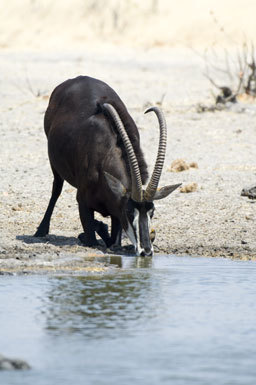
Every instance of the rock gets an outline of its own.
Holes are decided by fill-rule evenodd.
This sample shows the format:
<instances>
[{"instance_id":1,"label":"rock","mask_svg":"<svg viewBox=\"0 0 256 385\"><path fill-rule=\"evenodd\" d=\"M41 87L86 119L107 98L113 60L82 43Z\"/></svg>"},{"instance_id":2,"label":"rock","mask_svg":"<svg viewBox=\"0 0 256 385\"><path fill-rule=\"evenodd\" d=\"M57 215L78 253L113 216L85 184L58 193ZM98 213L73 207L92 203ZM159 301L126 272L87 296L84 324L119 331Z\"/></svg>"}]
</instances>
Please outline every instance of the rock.
<instances>
[{"instance_id":1,"label":"rock","mask_svg":"<svg viewBox=\"0 0 256 385\"><path fill-rule=\"evenodd\" d=\"M241 195L242 196L246 196L250 199L256 199L256 187L255 185L253 186L247 187L243 189L242 188Z\"/></svg>"},{"instance_id":2,"label":"rock","mask_svg":"<svg viewBox=\"0 0 256 385\"><path fill-rule=\"evenodd\" d=\"M190 168L198 168L198 164L195 162L191 162L188 164L185 160L181 159L177 159L172 162L170 168L169 166L168 171L173 172L181 172L189 169Z\"/></svg>"},{"instance_id":3,"label":"rock","mask_svg":"<svg viewBox=\"0 0 256 385\"><path fill-rule=\"evenodd\" d=\"M194 168L198 169L198 164L195 162L191 162L189 165L190 168Z\"/></svg>"},{"instance_id":4,"label":"rock","mask_svg":"<svg viewBox=\"0 0 256 385\"><path fill-rule=\"evenodd\" d=\"M191 183L186 185L180 188L180 192L183 193L189 193L197 191L198 187L197 183L193 182Z\"/></svg>"},{"instance_id":5,"label":"rock","mask_svg":"<svg viewBox=\"0 0 256 385\"><path fill-rule=\"evenodd\" d=\"M29 364L22 360L18 359L10 359L0 354L0 370L26 370L30 369L30 368Z\"/></svg>"},{"instance_id":6,"label":"rock","mask_svg":"<svg viewBox=\"0 0 256 385\"><path fill-rule=\"evenodd\" d=\"M190 169L189 168L189 165L182 159L178 159L174 160L171 164L170 169L169 167L168 171L173 172L180 172L186 170Z\"/></svg>"}]
</instances>

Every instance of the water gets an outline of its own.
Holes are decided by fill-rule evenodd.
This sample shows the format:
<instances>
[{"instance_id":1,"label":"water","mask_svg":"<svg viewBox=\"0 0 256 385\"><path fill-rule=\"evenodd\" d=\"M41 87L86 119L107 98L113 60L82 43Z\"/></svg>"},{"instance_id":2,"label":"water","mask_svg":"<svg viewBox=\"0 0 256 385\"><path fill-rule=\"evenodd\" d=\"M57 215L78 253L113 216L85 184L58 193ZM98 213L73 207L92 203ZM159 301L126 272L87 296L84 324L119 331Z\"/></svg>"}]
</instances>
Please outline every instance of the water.
<instances>
[{"instance_id":1,"label":"water","mask_svg":"<svg viewBox=\"0 0 256 385\"><path fill-rule=\"evenodd\" d=\"M0 354L26 359L31 365L33 370L21 372L0 372L0 385L96 384L127 385L136 384L210 385L214 384L247 385L256 383L256 278L256 264L251 262L237 262L221 259L196 258L167 256L156 256L152 258L114 257L109 262L119 264L118 270L103 275L91 276L4 276L0 278Z\"/></svg>"}]
</instances>

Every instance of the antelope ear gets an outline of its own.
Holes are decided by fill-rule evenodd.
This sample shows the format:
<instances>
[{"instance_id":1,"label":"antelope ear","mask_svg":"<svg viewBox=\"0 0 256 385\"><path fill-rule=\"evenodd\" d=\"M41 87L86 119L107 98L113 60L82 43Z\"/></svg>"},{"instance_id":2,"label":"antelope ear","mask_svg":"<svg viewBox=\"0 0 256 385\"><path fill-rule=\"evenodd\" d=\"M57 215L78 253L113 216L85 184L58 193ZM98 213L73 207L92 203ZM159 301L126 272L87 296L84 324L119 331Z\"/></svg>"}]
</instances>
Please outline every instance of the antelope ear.
<instances>
[{"instance_id":1,"label":"antelope ear","mask_svg":"<svg viewBox=\"0 0 256 385\"><path fill-rule=\"evenodd\" d=\"M113 193L120 199L126 195L127 191L123 184L115 177L110 174L109 173L104 171L105 178L108 186Z\"/></svg>"},{"instance_id":2,"label":"antelope ear","mask_svg":"<svg viewBox=\"0 0 256 385\"><path fill-rule=\"evenodd\" d=\"M181 186L181 183L178 184L165 186L161 188L157 189L156 193L155 193L153 201L154 200L158 200L162 199L166 197L180 186Z\"/></svg>"}]
</instances>

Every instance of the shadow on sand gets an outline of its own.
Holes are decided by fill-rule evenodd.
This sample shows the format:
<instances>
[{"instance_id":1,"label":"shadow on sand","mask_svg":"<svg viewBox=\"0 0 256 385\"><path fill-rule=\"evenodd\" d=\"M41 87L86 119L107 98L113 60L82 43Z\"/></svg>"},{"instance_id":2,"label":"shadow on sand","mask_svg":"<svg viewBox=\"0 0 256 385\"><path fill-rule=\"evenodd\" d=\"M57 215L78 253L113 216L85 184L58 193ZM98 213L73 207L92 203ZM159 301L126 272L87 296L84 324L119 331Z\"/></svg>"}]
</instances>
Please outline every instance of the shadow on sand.
<instances>
[{"instance_id":1,"label":"shadow on sand","mask_svg":"<svg viewBox=\"0 0 256 385\"><path fill-rule=\"evenodd\" d=\"M32 235L16 235L16 239L23 242L27 244L43 244L45 245L49 244L57 247L68 246L72 247L73 246L78 246L83 247L83 245L79 239L75 237L70 237L55 235L48 235L44 237L35 237ZM94 249L99 250L104 253L110 253L116 255L121 255L134 256L135 251L133 245L127 245L120 247L119 246L111 247L110 249L106 248L105 244L102 240L98 240L99 245L90 249ZM91 248L86 247L87 250Z\"/></svg>"},{"instance_id":2,"label":"shadow on sand","mask_svg":"<svg viewBox=\"0 0 256 385\"><path fill-rule=\"evenodd\" d=\"M77 237L70 237L55 235L48 235L44 237L35 237L32 235L19 235L15 237L17 238L16 239L28 244L37 244L41 243L46 244L50 244L56 246L72 246L77 245L82 246L82 244Z\"/></svg>"}]
</instances>

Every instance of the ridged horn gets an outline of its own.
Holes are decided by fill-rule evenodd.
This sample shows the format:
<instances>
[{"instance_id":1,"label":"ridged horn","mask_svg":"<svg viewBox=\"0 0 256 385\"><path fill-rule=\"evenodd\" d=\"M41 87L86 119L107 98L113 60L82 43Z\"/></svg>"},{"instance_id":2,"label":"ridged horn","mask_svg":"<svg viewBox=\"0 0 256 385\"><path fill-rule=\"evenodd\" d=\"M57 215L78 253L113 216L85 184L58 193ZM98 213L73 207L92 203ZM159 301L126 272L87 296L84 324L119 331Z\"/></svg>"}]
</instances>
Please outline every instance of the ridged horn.
<instances>
[{"instance_id":1,"label":"ridged horn","mask_svg":"<svg viewBox=\"0 0 256 385\"><path fill-rule=\"evenodd\" d=\"M142 183L140 171L138 163L133 147L127 134L126 130L118 113L114 107L110 104L104 102L103 106L106 111L110 114L121 137L125 147L127 153L131 174L132 183L132 187L131 198L137 202L141 202L143 197L142 187Z\"/></svg>"},{"instance_id":2,"label":"ridged horn","mask_svg":"<svg viewBox=\"0 0 256 385\"><path fill-rule=\"evenodd\" d=\"M165 158L167 138L167 127L165 118L162 111L157 107L151 107L144 112L147 113L153 111L157 116L159 124L160 134L159 141L158 152L153 172L150 180L148 184L144 193L144 200L149 201L153 201L159 182L163 167Z\"/></svg>"}]
</instances>

